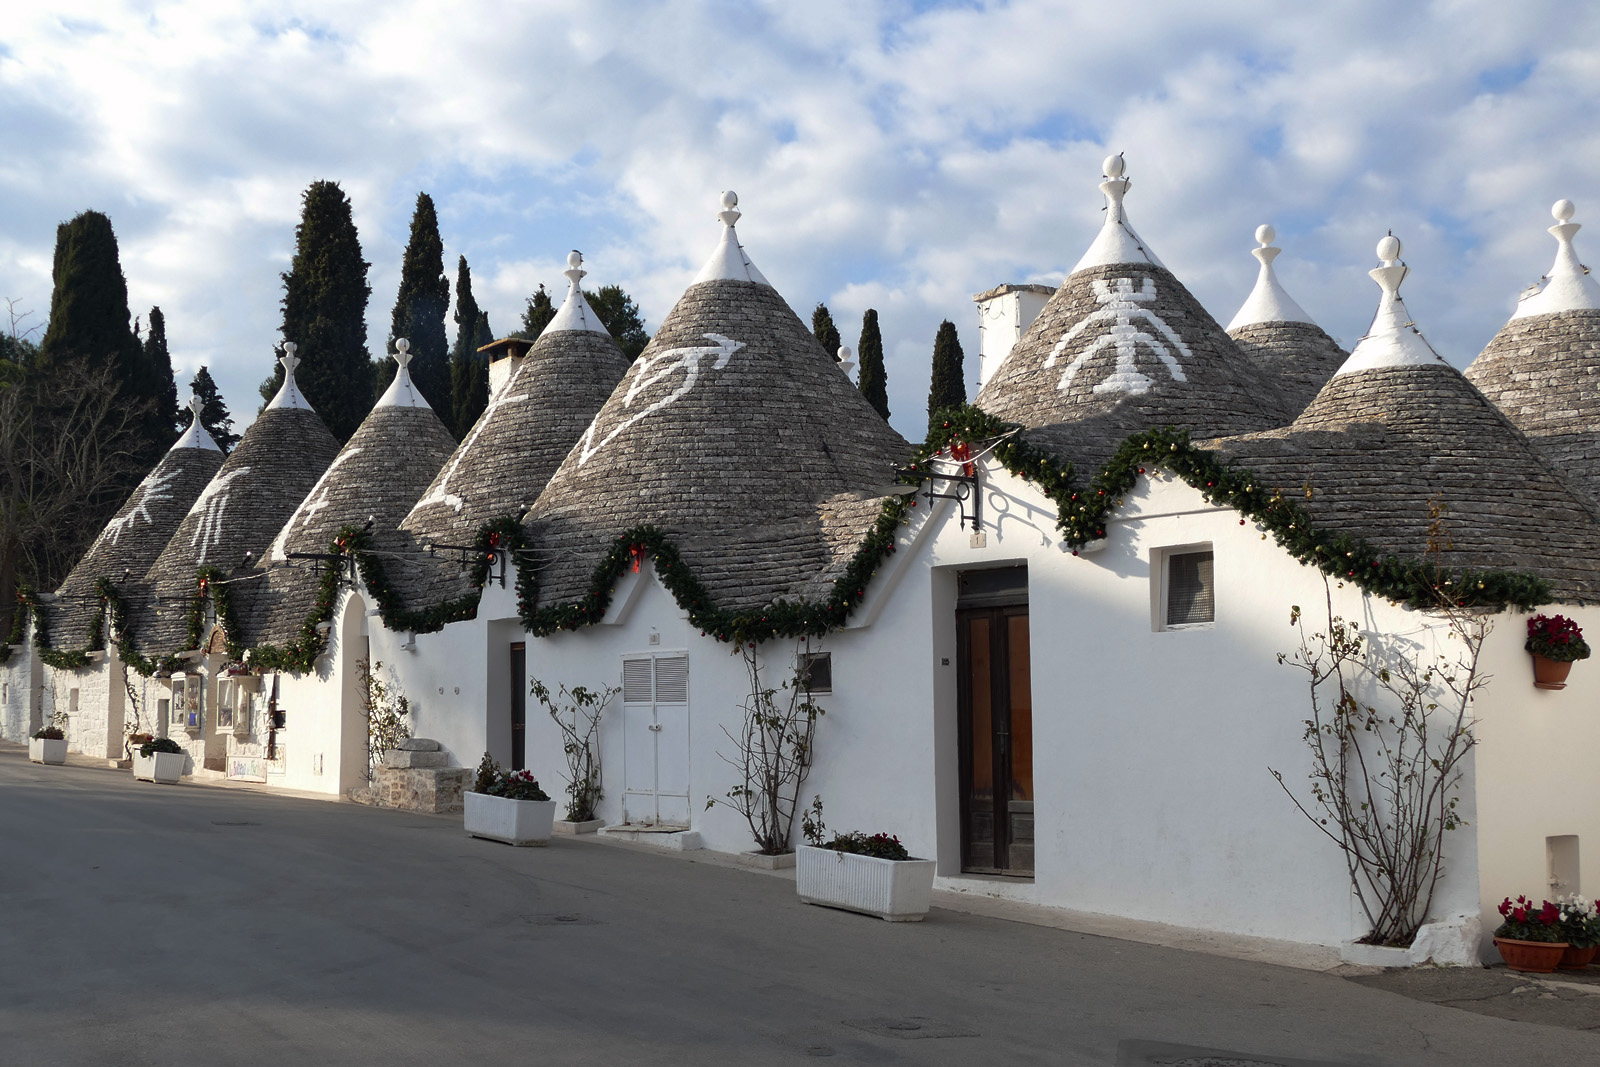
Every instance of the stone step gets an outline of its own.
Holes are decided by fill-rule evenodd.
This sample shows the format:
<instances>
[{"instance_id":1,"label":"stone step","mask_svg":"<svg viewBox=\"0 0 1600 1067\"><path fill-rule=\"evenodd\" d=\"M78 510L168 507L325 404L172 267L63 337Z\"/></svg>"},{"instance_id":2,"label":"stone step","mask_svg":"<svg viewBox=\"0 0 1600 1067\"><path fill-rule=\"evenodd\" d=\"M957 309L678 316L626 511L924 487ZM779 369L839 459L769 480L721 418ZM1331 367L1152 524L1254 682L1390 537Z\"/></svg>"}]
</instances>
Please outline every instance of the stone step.
<instances>
[{"instance_id":1,"label":"stone step","mask_svg":"<svg viewBox=\"0 0 1600 1067\"><path fill-rule=\"evenodd\" d=\"M395 750L417 752L437 752L441 750L441 746L438 741L424 738L406 738L396 744Z\"/></svg>"},{"instance_id":2,"label":"stone step","mask_svg":"<svg viewBox=\"0 0 1600 1067\"><path fill-rule=\"evenodd\" d=\"M387 768L400 769L439 768L448 766L448 755L442 751L432 750L420 750L392 749L385 753L382 764Z\"/></svg>"}]
</instances>

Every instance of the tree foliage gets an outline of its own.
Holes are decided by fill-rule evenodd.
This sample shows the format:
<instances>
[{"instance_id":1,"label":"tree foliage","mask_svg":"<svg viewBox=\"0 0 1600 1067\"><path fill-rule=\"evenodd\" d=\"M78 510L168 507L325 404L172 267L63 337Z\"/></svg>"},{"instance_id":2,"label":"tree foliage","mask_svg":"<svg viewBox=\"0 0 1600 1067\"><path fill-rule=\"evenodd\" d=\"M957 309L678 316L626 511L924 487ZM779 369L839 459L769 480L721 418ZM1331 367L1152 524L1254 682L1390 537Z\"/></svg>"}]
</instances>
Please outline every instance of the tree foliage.
<instances>
[{"instance_id":1,"label":"tree foliage","mask_svg":"<svg viewBox=\"0 0 1600 1067\"><path fill-rule=\"evenodd\" d=\"M478 349L494 339L489 334L487 314L478 307L472 291L470 269L464 255L459 257L454 320L457 325L457 336L451 359L452 406L450 424L458 440L464 439L487 406L488 380L486 357L479 354Z\"/></svg>"},{"instance_id":2,"label":"tree foliage","mask_svg":"<svg viewBox=\"0 0 1600 1067\"><path fill-rule=\"evenodd\" d=\"M158 305L149 311L147 332L142 349L144 372L150 376L153 410L153 433L156 440L167 439L169 447L173 434L182 430L186 422L180 418L175 378L166 337L164 316Z\"/></svg>"},{"instance_id":3,"label":"tree foliage","mask_svg":"<svg viewBox=\"0 0 1600 1067\"><path fill-rule=\"evenodd\" d=\"M190 384L191 392L200 398L202 405L200 413L201 424L225 454L229 453L239 440L240 435L232 432L233 420L230 412L206 366L202 365L193 377Z\"/></svg>"},{"instance_id":4,"label":"tree foliage","mask_svg":"<svg viewBox=\"0 0 1600 1067\"><path fill-rule=\"evenodd\" d=\"M369 263L364 261L349 199L335 181L315 181L304 192L302 218L296 229L296 251L289 271L282 275L284 284L282 337L297 344L300 362L295 375L302 394L338 440L347 441L370 410L374 399L365 316L371 289L367 282ZM264 399L269 400L283 383L282 365L275 365L272 376L260 387Z\"/></svg>"},{"instance_id":5,"label":"tree foliage","mask_svg":"<svg viewBox=\"0 0 1600 1067\"><path fill-rule=\"evenodd\" d=\"M843 343L829 310L824 303L819 302L812 313L812 332L828 355L838 361L838 350Z\"/></svg>"},{"instance_id":6,"label":"tree foliage","mask_svg":"<svg viewBox=\"0 0 1600 1067\"><path fill-rule=\"evenodd\" d=\"M928 409L930 420L940 411L963 406L967 402L964 375L964 355L955 326L950 320L944 320L938 328L934 347Z\"/></svg>"},{"instance_id":7,"label":"tree foliage","mask_svg":"<svg viewBox=\"0 0 1600 1067\"><path fill-rule=\"evenodd\" d=\"M886 375L881 334L879 329L878 314L874 309L868 309L864 314L858 349L859 368L858 387L862 395L885 420L889 419L890 412L887 399Z\"/></svg>"},{"instance_id":8,"label":"tree foliage","mask_svg":"<svg viewBox=\"0 0 1600 1067\"><path fill-rule=\"evenodd\" d=\"M536 340L554 316L556 311L551 296L542 282L536 291L528 298L522 317L522 327L514 335L529 340Z\"/></svg>"},{"instance_id":9,"label":"tree foliage","mask_svg":"<svg viewBox=\"0 0 1600 1067\"><path fill-rule=\"evenodd\" d=\"M395 339L408 338L412 357L408 369L415 386L436 413L449 423L453 409L448 344L444 322L450 298L448 278L444 275L442 242L434 202L428 194L419 192L411 224L410 237L403 257L400 284L392 315L388 351L393 354ZM385 360L384 375L392 380L394 363Z\"/></svg>"}]
</instances>

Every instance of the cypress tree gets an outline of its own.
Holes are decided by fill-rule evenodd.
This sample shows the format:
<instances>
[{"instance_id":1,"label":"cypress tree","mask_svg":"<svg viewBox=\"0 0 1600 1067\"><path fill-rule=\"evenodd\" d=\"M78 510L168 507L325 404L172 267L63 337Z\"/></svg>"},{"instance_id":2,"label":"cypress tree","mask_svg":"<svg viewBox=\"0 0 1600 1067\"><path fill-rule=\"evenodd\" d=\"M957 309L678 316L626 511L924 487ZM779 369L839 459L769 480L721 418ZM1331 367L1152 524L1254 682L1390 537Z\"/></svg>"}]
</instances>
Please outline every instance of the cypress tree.
<instances>
[{"instance_id":1,"label":"cypress tree","mask_svg":"<svg viewBox=\"0 0 1600 1067\"><path fill-rule=\"evenodd\" d=\"M366 345L366 306L371 291L366 279L370 264L363 260L350 202L336 181L313 181L303 195L303 215L296 229L296 251L289 271L284 274L282 338L296 343L302 361L295 372L299 389L337 439L347 441L373 406L371 363ZM264 399L270 400L282 383L282 365L275 365L273 375L260 387Z\"/></svg>"},{"instance_id":2,"label":"cypress tree","mask_svg":"<svg viewBox=\"0 0 1600 1067\"><path fill-rule=\"evenodd\" d=\"M812 332L829 356L838 361L838 350L843 343L828 308L820 301L814 310L812 317Z\"/></svg>"},{"instance_id":3,"label":"cypress tree","mask_svg":"<svg viewBox=\"0 0 1600 1067\"><path fill-rule=\"evenodd\" d=\"M487 405L487 376L484 359L476 350L488 341L480 341L481 334L487 331L487 316L479 309L472 291L470 270L464 255L459 257L454 320L457 325L456 343L451 359L451 373L453 429L458 439L463 439Z\"/></svg>"},{"instance_id":4,"label":"cypress tree","mask_svg":"<svg viewBox=\"0 0 1600 1067\"><path fill-rule=\"evenodd\" d=\"M130 396L154 396L155 388L137 388L143 361L139 342L131 330L126 281L120 266L117 242L108 216L91 209L58 226L53 267L53 285L48 326L40 345L41 366L47 367L65 358L82 357L94 365L114 363L119 379L127 383Z\"/></svg>"},{"instance_id":5,"label":"cypress tree","mask_svg":"<svg viewBox=\"0 0 1600 1067\"><path fill-rule=\"evenodd\" d=\"M179 416L176 384L165 332L164 315L157 305L150 310L148 332L143 344L143 358L144 370L155 390L155 407L152 418L154 426L170 445L173 434L181 430L186 423Z\"/></svg>"},{"instance_id":6,"label":"cypress tree","mask_svg":"<svg viewBox=\"0 0 1600 1067\"><path fill-rule=\"evenodd\" d=\"M556 309L551 298L542 282L537 291L528 299L522 318L522 326L515 336L530 340L536 340L545 327L554 316Z\"/></svg>"},{"instance_id":7,"label":"cypress tree","mask_svg":"<svg viewBox=\"0 0 1600 1067\"><path fill-rule=\"evenodd\" d=\"M930 419L942 409L964 405L966 401L962 348L954 324L947 319L939 325L934 348L928 410Z\"/></svg>"},{"instance_id":8,"label":"cypress tree","mask_svg":"<svg viewBox=\"0 0 1600 1067\"><path fill-rule=\"evenodd\" d=\"M207 368L202 364L190 383L191 392L202 400L200 415L201 425L212 437L225 454L230 452L241 436L232 432L233 421L228 408Z\"/></svg>"},{"instance_id":9,"label":"cypress tree","mask_svg":"<svg viewBox=\"0 0 1600 1067\"><path fill-rule=\"evenodd\" d=\"M887 399L886 378L882 342L877 313L873 308L865 311L858 347L859 370L858 387L862 395L885 420L889 419L890 412Z\"/></svg>"},{"instance_id":10,"label":"cypress tree","mask_svg":"<svg viewBox=\"0 0 1600 1067\"><path fill-rule=\"evenodd\" d=\"M444 322L449 302L449 284L443 268L443 249L434 202L428 194L419 192L411 225L410 236L403 258L400 285L392 315L389 351L394 352L394 340L403 337L409 339L412 358L408 368L416 387L433 409L448 423L453 409L449 363L449 349Z\"/></svg>"}]
</instances>

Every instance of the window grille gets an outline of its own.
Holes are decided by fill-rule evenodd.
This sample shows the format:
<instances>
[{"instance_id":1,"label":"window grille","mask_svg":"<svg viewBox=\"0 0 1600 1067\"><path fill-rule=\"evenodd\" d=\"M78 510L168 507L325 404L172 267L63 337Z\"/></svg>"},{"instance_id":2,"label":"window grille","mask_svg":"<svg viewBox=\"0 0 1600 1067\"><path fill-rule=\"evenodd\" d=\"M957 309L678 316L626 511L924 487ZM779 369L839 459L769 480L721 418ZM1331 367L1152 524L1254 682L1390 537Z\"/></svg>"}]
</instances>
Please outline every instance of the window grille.
<instances>
[{"instance_id":1,"label":"window grille","mask_svg":"<svg viewBox=\"0 0 1600 1067\"><path fill-rule=\"evenodd\" d=\"M1167 582L1166 626L1171 627L1212 623L1215 617L1214 600L1213 551L1205 551L1169 553L1166 558Z\"/></svg>"}]
</instances>

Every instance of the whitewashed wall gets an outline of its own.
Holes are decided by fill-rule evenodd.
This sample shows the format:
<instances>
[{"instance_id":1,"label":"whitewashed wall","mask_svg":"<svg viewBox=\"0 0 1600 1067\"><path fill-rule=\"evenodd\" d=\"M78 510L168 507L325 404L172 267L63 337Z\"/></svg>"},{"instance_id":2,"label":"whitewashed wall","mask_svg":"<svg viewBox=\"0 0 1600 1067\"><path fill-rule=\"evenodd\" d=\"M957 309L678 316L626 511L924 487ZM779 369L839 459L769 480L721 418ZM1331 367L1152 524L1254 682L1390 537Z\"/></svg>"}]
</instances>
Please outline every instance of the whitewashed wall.
<instances>
[{"instance_id":1,"label":"whitewashed wall","mask_svg":"<svg viewBox=\"0 0 1600 1067\"><path fill-rule=\"evenodd\" d=\"M1530 655L1524 648L1527 614L1501 615L1484 649L1483 668L1493 678L1477 705L1478 816L1476 830L1480 851L1485 958L1494 958L1488 939L1501 920L1494 907L1507 896L1553 897L1547 838L1576 835L1580 862L1578 885L1568 889L1592 897L1600 894L1600 658L1575 662L1564 691L1535 690ZM1563 614L1578 620L1590 642L1600 648L1600 608L1553 604L1540 609L1545 614Z\"/></svg>"},{"instance_id":2,"label":"whitewashed wall","mask_svg":"<svg viewBox=\"0 0 1600 1067\"><path fill-rule=\"evenodd\" d=\"M38 712L39 683L42 666L34 653L31 640L11 647L11 654L6 663L0 666L0 739L13 743L24 744L39 725Z\"/></svg>"}]
</instances>

